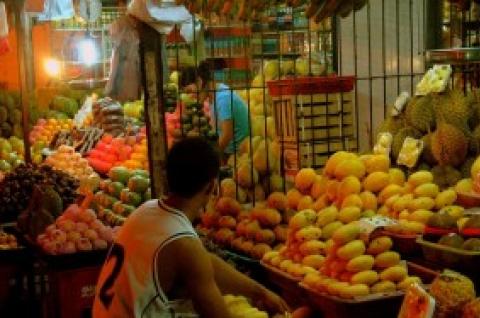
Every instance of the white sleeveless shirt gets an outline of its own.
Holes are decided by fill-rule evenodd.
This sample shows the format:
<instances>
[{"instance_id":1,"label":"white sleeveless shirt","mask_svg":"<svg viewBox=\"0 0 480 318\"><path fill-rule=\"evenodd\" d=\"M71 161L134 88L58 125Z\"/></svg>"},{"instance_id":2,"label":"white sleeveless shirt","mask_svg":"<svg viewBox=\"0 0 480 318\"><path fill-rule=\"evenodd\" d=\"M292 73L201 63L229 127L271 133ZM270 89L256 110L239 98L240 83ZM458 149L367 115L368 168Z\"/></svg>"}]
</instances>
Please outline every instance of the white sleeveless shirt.
<instances>
[{"instance_id":1,"label":"white sleeveless shirt","mask_svg":"<svg viewBox=\"0 0 480 318\"><path fill-rule=\"evenodd\" d=\"M158 278L158 256L162 248L174 240L185 237L199 238L187 217L180 211L170 207L160 200L150 200L138 208L135 212L130 215L122 227L102 269L98 280L93 310L93 318L123 318L127 317L144 318L156 317L161 318L188 318L199 317L194 312L191 300L169 300L163 291Z\"/></svg>"}]
</instances>

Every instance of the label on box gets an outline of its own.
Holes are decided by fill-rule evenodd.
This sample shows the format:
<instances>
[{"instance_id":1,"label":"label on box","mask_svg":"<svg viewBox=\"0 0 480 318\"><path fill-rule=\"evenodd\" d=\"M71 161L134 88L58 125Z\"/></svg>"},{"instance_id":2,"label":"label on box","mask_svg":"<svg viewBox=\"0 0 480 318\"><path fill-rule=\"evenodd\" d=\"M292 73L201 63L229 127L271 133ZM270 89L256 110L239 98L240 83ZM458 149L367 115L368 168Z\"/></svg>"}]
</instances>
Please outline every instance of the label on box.
<instances>
[{"instance_id":1,"label":"label on box","mask_svg":"<svg viewBox=\"0 0 480 318\"><path fill-rule=\"evenodd\" d=\"M361 230L362 236L366 236L367 237L371 235L374 231L378 229L382 229L389 226L395 225L398 223L396 220L383 216L377 216L369 218L364 218L358 221L358 224Z\"/></svg>"}]
</instances>

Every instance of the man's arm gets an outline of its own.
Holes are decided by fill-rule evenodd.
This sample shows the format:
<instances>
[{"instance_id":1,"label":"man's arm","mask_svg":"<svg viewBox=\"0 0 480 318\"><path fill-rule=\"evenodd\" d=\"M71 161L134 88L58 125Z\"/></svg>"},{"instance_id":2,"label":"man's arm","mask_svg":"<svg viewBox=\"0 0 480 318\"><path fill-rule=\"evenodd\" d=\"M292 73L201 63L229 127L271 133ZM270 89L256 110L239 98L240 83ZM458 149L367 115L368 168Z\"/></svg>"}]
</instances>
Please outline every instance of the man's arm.
<instances>
[{"instance_id":1,"label":"man's arm","mask_svg":"<svg viewBox=\"0 0 480 318\"><path fill-rule=\"evenodd\" d=\"M234 133L233 122L230 118L229 120L223 120L221 123L221 135L219 138L219 148L223 153L233 138Z\"/></svg>"},{"instance_id":2,"label":"man's arm","mask_svg":"<svg viewBox=\"0 0 480 318\"><path fill-rule=\"evenodd\" d=\"M238 271L219 257L214 254L210 253L211 262L213 266L215 278L217 284L224 294L230 293L238 295L239 294L243 295L249 298L253 301L259 301L261 306L273 313L279 313L283 314L284 312L289 310L288 305L278 296L254 280L243 274Z\"/></svg>"},{"instance_id":3,"label":"man's arm","mask_svg":"<svg viewBox=\"0 0 480 318\"><path fill-rule=\"evenodd\" d=\"M198 240L187 238L181 238L169 244L164 248L172 252L167 254L174 258L177 271L176 275L181 281L182 285L190 296L196 311L201 317L216 318L226 318L230 317L226 305L214 278L214 274L212 264L209 255Z\"/></svg>"}]
</instances>

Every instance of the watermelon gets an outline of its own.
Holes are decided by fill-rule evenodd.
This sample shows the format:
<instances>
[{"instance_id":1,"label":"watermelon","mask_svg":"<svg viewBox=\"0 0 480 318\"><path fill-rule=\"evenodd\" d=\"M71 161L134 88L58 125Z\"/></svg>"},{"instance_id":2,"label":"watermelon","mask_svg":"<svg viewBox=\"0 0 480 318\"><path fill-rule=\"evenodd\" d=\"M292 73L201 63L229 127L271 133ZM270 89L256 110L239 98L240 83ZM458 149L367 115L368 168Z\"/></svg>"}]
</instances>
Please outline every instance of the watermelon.
<instances>
[{"instance_id":1,"label":"watermelon","mask_svg":"<svg viewBox=\"0 0 480 318\"><path fill-rule=\"evenodd\" d=\"M120 166L116 166L118 167L113 167L109 172L109 176L112 181L115 181L120 182L125 185L127 184L131 176L130 172L126 167Z\"/></svg>"},{"instance_id":2,"label":"watermelon","mask_svg":"<svg viewBox=\"0 0 480 318\"><path fill-rule=\"evenodd\" d=\"M131 177L128 182L128 187L130 191L135 192L139 194L143 194L148 188L150 184L150 180L146 178L136 175L132 177Z\"/></svg>"}]
</instances>

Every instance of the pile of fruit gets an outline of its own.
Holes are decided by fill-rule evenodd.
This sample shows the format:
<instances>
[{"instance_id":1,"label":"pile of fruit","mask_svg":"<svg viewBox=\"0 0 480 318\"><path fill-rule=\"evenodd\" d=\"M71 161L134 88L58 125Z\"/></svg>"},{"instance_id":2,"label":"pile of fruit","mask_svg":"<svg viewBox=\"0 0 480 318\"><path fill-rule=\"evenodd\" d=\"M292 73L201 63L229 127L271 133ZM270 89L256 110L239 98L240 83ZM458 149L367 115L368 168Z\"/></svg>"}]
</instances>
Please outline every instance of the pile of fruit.
<instances>
[{"instance_id":1,"label":"pile of fruit","mask_svg":"<svg viewBox=\"0 0 480 318\"><path fill-rule=\"evenodd\" d=\"M261 259L265 253L269 252L274 248L280 248L285 241L287 236L287 230L286 225L282 224L282 215L276 207L271 204L257 204L252 210L243 210L241 205L234 199L229 197L222 197L217 202L214 209L208 210L202 217L202 222L199 231L204 234L210 237L218 244L224 247L228 247L257 259ZM270 203L274 203L272 199Z\"/></svg>"},{"instance_id":2,"label":"pile of fruit","mask_svg":"<svg viewBox=\"0 0 480 318\"><path fill-rule=\"evenodd\" d=\"M99 191L95 193L93 201L93 207L98 214L99 218L111 225L121 225L128 216L140 205L151 198L150 187L150 179L147 171L143 170L135 170L131 171L123 166L113 167L109 172L109 179L100 181Z\"/></svg>"},{"instance_id":3,"label":"pile of fruit","mask_svg":"<svg viewBox=\"0 0 480 318\"><path fill-rule=\"evenodd\" d=\"M22 119L22 112L21 108L20 97L17 92L6 91L0 89L0 137L7 138L14 136L21 138L23 136Z\"/></svg>"},{"instance_id":4,"label":"pile of fruit","mask_svg":"<svg viewBox=\"0 0 480 318\"><path fill-rule=\"evenodd\" d=\"M114 137L109 134L104 134L103 136L93 149L88 154L88 162L93 169L99 173L103 174L107 174L113 166L125 165L132 169L143 168L147 160L146 151L146 139L139 135L135 136L119 137Z\"/></svg>"},{"instance_id":5,"label":"pile of fruit","mask_svg":"<svg viewBox=\"0 0 480 318\"><path fill-rule=\"evenodd\" d=\"M69 206L63 214L55 220L55 222L46 227L45 232L37 236L36 241L39 246L48 254L54 255L65 254L73 254L81 251L102 250L106 250L109 244L113 241L115 230L108 226L105 226L97 217L94 211L89 209L85 210L74 204Z\"/></svg>"},{"instance_id":6,"label":"pile of fruit","mask_svg":"<svg viewBox=\"0 0 480 318\"><path fill-rule=\"evenodd\" d=\"M68 118L72 118L73 119L75 115L76 115L79 109L78 103L75 99L68 97L58 95L56 96L55 96L51 102L50 106L50 110L65 114ZM48 116L48 118L55 117L53 116Z\"/></svg>"},{"instance_id":7,"label":"pile of fruit","mask_svg":"<svg viewBox=\"0 0 480 318\"><path fill-rule=\"evenodd\" d=\"M14 235L10 234L7 233L2 230L0 230L0 250L4 250L17 249L19 246L16 238Z\"/></svg>"},{"instance_id":8,"label":"pile of fruit","mask_svg":"<svg viewBox=\"0 0 480 318\"><path fill-rule=\"evenodd\" d=\"M13 136L8 139L2 138L0 136L0 171L5 172L9 172L13 169L19 165L23 163L23 159L24 147L23 141L16 137Z\"/></svg>"},{"instance_id":9,"label":"pile of fruit","mask_svg":"<svg viewBox=\"0 0 480 318\"><path fill-rule=\"evenodd\" d=\"M430 294L434 297L436 302L435 307L435 316L433 317L440 318L459 317L466 318L480 317L480 298L475 298L476 294L473 282L468 278L458 273L448 270L444 270L432 283L429 290Z\"/></svg>"},{"instance_id":10,"label":"pile of fruit","mask_svg":"<svg viewBox=\"0 0 480 318\"><path fill-rule=\"evenodd\" d=\"M143 121L143 119L144 113L143 115L144 108L144 104L143 100L136 100L138 101L128 102L124 103L123 108L124 115L138 120Z\"/></svg>"},{"instance_id":11,"label":"pile of fruit","mask_svg":"<svg viewBox=\"0 0 480 318\"><path fill-rule=\"evenodd\" d=\"M14 219L28 206L35 186L37 185L47 189L50 185L53 191L51 195L55 196L55 194L60 197L62 207L73 203L77 196L76 191L78 187L78 180L63 172L55 170L49 166L25 165L20 165L11 172L6 175L4 179L0 184L0 216ZM57 201L46 195L41 201L51 204Z\"/></svg>"},{"instance_id":12,"label":"pile of fruit","mask_svg":"<svg viewBox=\"0 0 480 318\"><path fill-rule=\"evenodd\" d=\"M72 176L80 181L80 182L84 179L89 178L92 174L96 174L93 169L89 166L88 161L82 157L79 153L75 152L74 147L64 146L60 146L55 153L49 156L44 162L44 164L48 165L54 168L54 169L62 171Z\"/></svg>"},{"instance_id":13,"label":"pile of fruit","mask_svg":"<svg viewBox=\"0 0 480 318\"><path fill-rule=\"evenodd\" d=\"M451 233L442 236L438 241L438 244L450 247L467 251L471 251L480 252L480 238L471 238L465 239L463 236L456 233ZM478 222L478 217L477 220Z\"/></svg>"},{"instance_id":14,"label":"pile of fruit","mask_svg":"<svg viewBox=\"0 0 480 318\"><path fill-rule=\"evenodd\" d=\"M391 145L391 151L392 159L396 161L406 138L410 137L423 141L423 150L416 169L431 170L434 175L434 182L441 187L448 186L454 186L457 181L470 176L470 167L479 153L480 147L480 105L476 92L470 92L466 97L461 90L447 90L442 93L431 93L424 96L417 96L412 98L401 111L395 110L395 116L388 117L378 128L378 133L389 133L393 138Z\"/></svg>"},{"instance_id":15,"label":"pile of fruit","mask_svg":"<svg viewBox=\"0 0 480 318\"><path fill-rule=\"evenodd\" d=\"M110 98L106 97L95 101L92 107L93 121L92 126L100 128L106 133L115 137L123 133L125 129L125 121L124 117L123 108L120 103L115 101Z\"/></svg>"},{"instance_id":16,"label":"pile of fruit","mask_svg":"<svg viewBox=\"0 0 480 318\"><path fill-rule=\"evenodd\" d=\"M269 318L268 313L260 310L252 306L246 298L242 296L237 296L228 294L223 296L226 305L231 317L238 318Z\"/></svg>"},{"instance_id":17,"label":"pile of fruit","mask_svg":"<svg viewBox=\"0 0 480 318\"><path fill-rule=\"evenodd\" d=\"M47 145L49 145L56 134L62 130L70 131L73 127L73 123L72 119L60 119L50 118L48 119L39 119L34 127L30 133L30 143L34 144L38 141L40 141Z\"/></svg>"}]
</instances>

